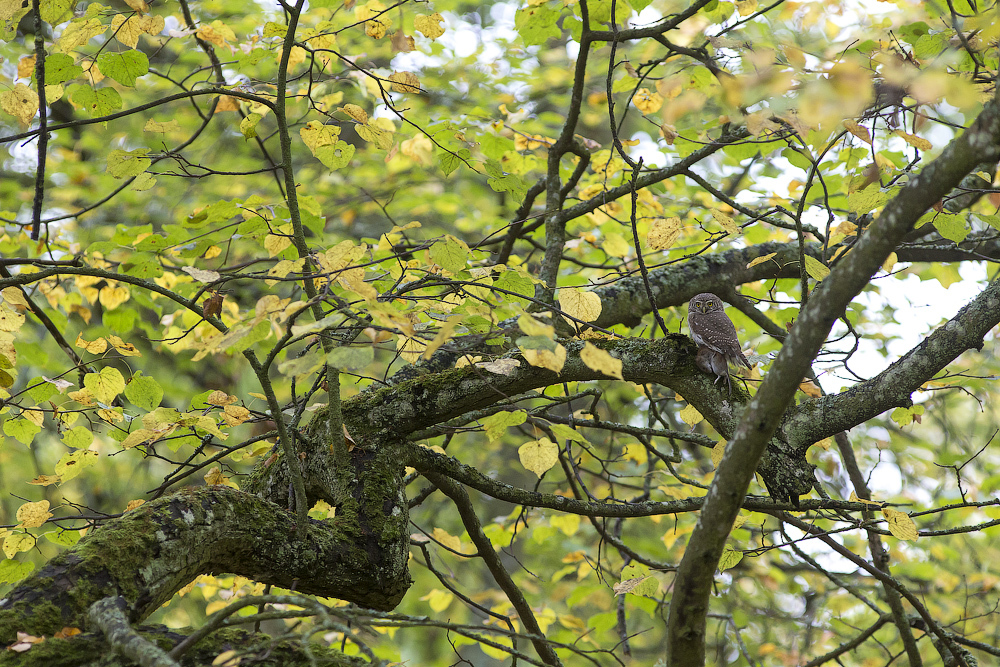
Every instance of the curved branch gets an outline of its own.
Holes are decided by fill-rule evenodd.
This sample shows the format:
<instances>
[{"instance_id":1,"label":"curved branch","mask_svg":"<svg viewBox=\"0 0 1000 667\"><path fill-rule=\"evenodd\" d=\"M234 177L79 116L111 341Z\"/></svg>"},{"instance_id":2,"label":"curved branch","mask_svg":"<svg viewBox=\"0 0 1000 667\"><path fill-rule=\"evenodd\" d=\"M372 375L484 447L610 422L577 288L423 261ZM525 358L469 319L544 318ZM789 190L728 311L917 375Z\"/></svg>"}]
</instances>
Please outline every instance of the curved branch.
<instances>
[{"instance_id":1,"label":"curved branch","mask_svg":"<svg viewBox=\"0 0 1000 667\"><path fill-rule=\"evenodd\" d=\"M864 422L890 409L913 405L910 395L965 351L971 349L981 350L984 338L993 327L1000 323L1000 282L993 282L977 297L949 320L880 374L841 393L808 401L790 410L781 430L790 443L803 450L813 443Z\"/></svg>"},{"instance_id":2,"label":"curved branch","mask_svg":"<svg viewBox=\"0 0 1000 667\"><path fill-rule=\"evenodd\" d=\"M879 218L821 284L799 316L774 364L742 419L711 484L702 512L679 567L669 613L667 654L668 664L696 667L705 663L706 618L714 573L731 526L757 466L799 384L834 323L923 213L929 209L979 163L1000 155L1000 93L996 94L967 132L962 134L888 202Z\"/></svg>"},{"instance_id":3,"label":"curved branch","mask_svg":"<svg viewBox=\"0 0 1000 667\"><path fill-rule=\"evenodd\" d=\"M150 502L98 527L71 549L50 560L43 568L17 586L0 604L0 643L11 644L17 630L50 636L64 627L91 628L88 612L91 603L109 596L123 596L128 605L127 616L130 623L139 622L168 601L176 592L200 574L232 573L304 593L338 598L376 609L391 610L397 605L411 582L406 568L406 534L396 536L404 546L398 553L373 549L366 539L353 533L347 518L325 522L311 521L307 540L303 540L293 515L275 504L225 486L183 491L163 499Z\"/></svg>"}]
</instances>

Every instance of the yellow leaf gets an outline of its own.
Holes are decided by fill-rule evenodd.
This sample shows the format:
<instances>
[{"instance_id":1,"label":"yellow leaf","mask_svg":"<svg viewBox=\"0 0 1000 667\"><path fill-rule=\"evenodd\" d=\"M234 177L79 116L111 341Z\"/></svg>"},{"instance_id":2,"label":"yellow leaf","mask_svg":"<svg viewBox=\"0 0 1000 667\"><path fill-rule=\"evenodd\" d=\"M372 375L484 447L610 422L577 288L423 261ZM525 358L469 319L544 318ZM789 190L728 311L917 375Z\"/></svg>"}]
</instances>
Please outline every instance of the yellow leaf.
<instances>
[{"instance_id":1,"label":"yellow leaf","mask_svg":"<svg viewBox=\"0 0 1000 667\"><path fill-rule=\"evenodd\" d=\"M46 500L26 503L19 507L16 513L17 521L27 528L40 527L53 515L48 511L50 503Z\"/></svg>"},{"instance_id":2,"label":"yellow leaf","mask_svg":"<svg viewBox=\"0 0 1000 667\"><path fill-rule=\"evenodd\" d=\"M886 172L893 172L896 168L895 164L891 160L880 153L874 155L875 164L882 170Z\"/></svg>"},{"instance_id":3,"label":"yellow leaf","mask_svg":"<svg viewBox=\"0 0 1000 667\"><path fill-rule=\"evenodd\" d=\"M526 443L519 447L518 452L521 464L540 478L545 472L553 467L558 462L558 446L546 438Z\"/></svg>"},{"instance_id":4,"label":"yellow leaf","mask_svg":"<svg viewBox=\"0 0 1000 667\"><path fill-rule=\"evenodd\" d=\"M17 78L22 78L29 79L33 77L35 69L36 59L35 54L30 56L24 56L19 59L17 67Z\"/></svg>"},{"instance_id":5,"label":"yellow leaf","mask_svg":"<svg viewBox=\"0 0 1000 667\"><path fill-rule=\"evenodd\" d=\"M231 649L222 652L215 657L211 663L212 667L238 667L243 659L240 654L236 649ZM206 609L206 613L211 614L214 610ZM222 606L226 606L224 602Z\"/></svg>"},{"instance_id":6,"label":"yellow leaf","mask_svg":"<svg viewBox=\"0 0 1000 667\"><path fill-rule=\"evenodd\" d=\"M735 221L728 215L719 209L711 208L710 210L714 219L720 224L727 233L732 234L738 234L740 230Z\"/></svg>"},{"instance_id":7,"label":"yellow leaf","mask_svg":"<svg viewBox=\"0 0 1000 667\"><path fill-rule=\"evenodd\" d=\"M738 564L742 560L743 556L742 551L736 550L727 545L724 549L723 553L719 560L718 569L720 572L731 568Z\"/></svg>"},{"instance_id":8,"label":"yellow leaf","mask_svg":"<svg viewBox=\"0 0 1000 667\"><path fill-rule=\"evenodd\" d=\"M882 266L882 268L886 273L890 273L895 264L898 260L898 256L895 252L891 252L888 256Z\"/></svg>"},{"instance_id":9,"label":"yellow leaf","mask_svg":"<svg viewBox=\"0 0 1000 667\"><path fill-rule=\"evenodd\" d=\"M75 347L83 349L92 354L101 354L105 352L108 347L108 342L102 337L90 342L86 341L82 336L82 333L78 333L78 337L74 343Z\"/></svg>"},{"instance_id":10,"label":"yellow leaf","mask_svg":"<svg viewBox=\"0 0 1000 667\"><path fill-rule=\"evenodd\" d=\"M931 150L933 146L930 141L921 137L903 132L900 130L895 130L894 134L902 138L910 145L920 150L926 151Z\"/></svg>"},{"instance_id":11,"label":"yellow leaf","mask_svg":"<svg viewBox=\"0 0 1000 667\"><path fill-rule=\"evenodd\" d=\"M410 363L416 363L421 357L428 343L421 340L403 336L400 336L397 340L397 349L404 360Z\"/></svg>"},{"instance_id":12,"label":"yellow leaf","mask_svg":"<svg viewBox=\"0 0 1000 667\"><path fill-rule=\"evenodd\" d=\"M216 485L228 485L229 481L218 466L210 468L209 472L204 477L206 484L211 486Z\"/></svg>"},{"instance_id":13,"label":"yellow leaf","mask_svg":"<svg viewBox=\"0 0 1000 667\"><path fill-rule=\"evenodd\" d=\"M711 451L711 458L713 465L717 468L723 458L726 445L727 445L727 441L723 440L716 444Z\"/></svg>"},{"instance_id":14,"label":"yellow leaf","mask_svg":"<svg viewBox=\"0 0 1000 667\"><path fill-rule=\"evenodd\" d=\"M132 344L124 342L121 338L115 335L109 335L108 340L113 347L123 356L130 357L142 356L140 352Z\"/></svg>"},{"instance_id":15,"label":"yellow leaf","mask_svg":"<svg viewBox=\"0 0 1000 667\"><path fill-rule=\"evenodd\" d=\"M652 92L645 88L641 88L634 94L632 102L643 114L658 112L662 106L663 98L658 92Z\"/></svg>"},{"instance_id":16,"label":"yellow leaf","mask_svg":"<svg viewBox=\"0 0 1000 667\"><path fill-rule=\"evenodd\" d=\"M299 130L300 137L305 145L306 145L315 157L317 149L323 146L336 144L340 134L341 128L336 125L326 125L318 121L311 121Z\"/></svg>"},{"instance_id":17,"label":"yellow leaf","mask_svg":"<svg viewBox=\"0 0 1000 667\"><path fill-rule=\"evenodd\" d=\"M130 299L131 295L129 290L125 287L114 287L105 287L99 291L99 301L108 311L113 310Z\"/></svg>"},{"instance_id":18,"label":"yellow leaf","mask_svg":"<svg viewBox=\"0 0 1000 667\"><path fill-rule=\"evenodd\" d=\"M422 134L419 134L412 138L401 142L400 147L401 152L406 156L422 164L427 165L431 164L434 145L429 138Z\"/></svg>"},{"instance_id":19,"label":"yellow leaf","mask_svg":"<svg viewBox=\"0 0 1000 667\"><path fill-rule=\"evenodd\" d=\"M602 245L602 248L609 256L623 258L630 254L632 249L630 244L622 235L615 233L609 233L605 235Z\"/></svg>"},{"instance_id":20,"label":"yellow leaf","mask_svg":"<svg viewBox=\"0 0 1000 667\"><path fill-rule=\"evenodd\" d=\"M133 49L137 47L139 37L143 34L155 35L161 32L165 25L164 18L160 16L146 16L117 14L112 18L111 29L117 40Z\"/></svg>"},{"instance_id":21,"label":"yellow leaf","mask_svg":"<svg viewBox=\"0 0 1000 667\"><path fill-rule=\"evenodd\" d=\"M27 483L33 485L48 486L52 484L59 483L61 480L60 476L56 475L40 475Z\"/></svg>"},{"instance_id":22,"label":"yellow leaf","mask_svg":"<svg viewBox=\"0 0 1000 667\"><path fill-rule=\"evenodd\" d=\"M654 221L647 235L646 244L649 249L655 251L668 249L675 243L681 232L683 227L681 220L677 217L671 217L669 218L659 218Z\"/></svg>"},{"instance_id":23,"label":"yellow leaf","mask_svg":"<svg viewBox=\"0 0 1000 667\"><path fill-rule=\"evenodd\" d=\"M303 48L298 46L293 46L289 53L288 64L289 71L305 61L307 54Z\"/></svg>"},{"instance_id":24,"label":"yellow leaf","mask_svg":"<svg viewBox=\"0 0 1000 667\"><path fill-rule=\"evenodd\" d=\"M30 88L26 84L18 83L10 90L0 93L0 107L7 113L17 118L21 125L28 126L38 110L38 95Z\"/></svg>"},{"instance_id":25,"label":"yellow leaf","mask_svg":"<svg viewBox=\"0 0 1000 667\"><path fill-rule=\"evenodd\" d=\"M746 265L748 269L758 264L760 264L769 260L776 256L777 253L772 253L756 258Z\"/></svg>"},{"instance_id":26,"label":"yellow leaf","mask_svg":"<svg viewBox=\"0 0 1000 667\"><path fill-rule=\"evenodd\" d=\"M741 17L747 16L755 12L758 6L758 0L735 0L735 4L738 12Z\"/></svg>"},{"instance_id":27,"label":"yellow leaf","mask_svg":"<svg viewBox=\"0 0 1000 667\"><path fill-rule=\"evenodd\" d=\"M125 388L125 381L120 371L113 367L105 367L100 372L94 373L89 373L84 376L84 386L88 390L101 402L105 404L110 404L118 394L122 392Z\"/></svg>"},{"instance_id":28,"label":"yellow leaf","mask_svg":"<svg viewBox=\"0 0 1000 667\"><path fill-rule=\"evenodd\" d=\"M536 319L529 314L525 313L518 318L518 326L525 335L530 336L542 336L550 338L554 338L555 330L554 326L548 325Z\"/></svg>"},{"instance_id":29,"label":"yellow leaf","mask_svg":"<svg viewBox=\"0 0 1000 667\"><path fill-rule=\"evenodd\" d=\"M416 30L432 40L436 39L446 32L440 25L444 20L443 16L439 13L435 13L431 15L418 14L415 18L414 25Z\"/></svg>"},{"instance_id":30,"label":"yellow leaf","mask_svg":"<svg viewBox=\"0 0 1000 667\"><path fill-rule=\"evenodd\" d=\"M602 312L601 298L594 292L568 288L561 288L559 292L559 307L568 316L587 322L596 321Z\"/></svg>"},{"instance_id":31,"label":"yellow leaf","mask_svg":"<svg viewBox=\"0 0 1000 667\"><path fill-rule=\"evenodd\" d=\"M248 409L241 406L233 405L228 405L223 408L224 412L222 417L228 426L235 426L245 422L251 415Z\"/></svg>"},{"instance_id":32,"label":"yellow leaf","mask_svg":"<svg viewBox=\"0 0 1000 667\"><path fill-rule=\"evenodd\" d=\"M375 122L382 119L376 119L375 121L355 126L356 133L367 142L375 144L379 149L386 150L391 147L393 138L393 132L389 131L380 126Z\"/></svg>"},{"instance_id":33,"label":"yellow leaf","mask_svg":"<svg viewBox=\"0 0 1000 667\"><path fill-rule=\"evenodd\" d=\"M408 72L394 72L387 78L393 82L392 90L396 92L409 93L413 93L420 92L420 83L419 79L415 74Z\"/></svg>"},{"instance_id":34,"label":"yellow leaf","mask_svg":"<svg viewBox=\"0 0 1000 667\"><path fill-rule=\"evenodd\" d=\"M435 588L419 599L428 602L433 611L437 613L443 612L451 603L454 598L453 594L449 591L441 590Z\"/></svg>"},{"instance_id":35,"label":"yellow leaf","mask_svg":"<svg viewBox=\"0 0 1000 667\"><path fill-rule=\"evenodd\" d=\"M606 351L598 348L589 342L587 342L580 354L581 361L589 368L600 372L611 377L623 380L622 371L622 361L614 357Z\"/></svg>"},{"instance_id":36,"label":"yellow leaf","mask_svg":"<svg viewBox=\"0 0 1000 667\"><path fill-rule=\"evenodd\" d=\"M218 406L226 406L231 405L237 402L238 398L220 390L213 390L205 400L206 404Z\"/></svg>"},{"instance_id":37,"label":"yellow leaf","mask_svg":"<svg viewBox=\"0 0 1000 667\"><path fill-rule=\"evenodd\" d=\"M10 332L17 331L25 323L25 316L13 311L4 304L0 304L0 331Z\"/></svg>"},{"instance_id":38,"label":"yellow leaf","mask_svg":"<svg viewBox=\"0 0 1000 667\"><path fill-rule=\"evenodd\" d=\"M858 125L855 121L843 121L844 127L852 134L868 144L872 144L872 139L869 131L866 127Z\"/></svg>"},{"instance_id":39,"label":"yellow leaf","mask_svg":"<svg viewBox=\"0 0 1000 667\"><path fill-rule=\"evenodd\" d=\"M8 558L12 558L18 553L30 550L34 547L36 540L33 535L26 533L13 533L6 536L3 543L3 551Z\"/></svg>"},{"instance_id":40,"label":"yellow leaf","mask_svg":"<svg viewBox=\"0 0 1000 667\"><path fill-rule=\"evenodd\" d=\"M550 524L568 536L572 536L578 531L580 523L580 516L575 514L558 514L550 518Z\"/></svg>"},{"instance_id":41,"label":"yellow leaf","mask_svg":"<svg viewBox=\"0 0 1000 667\"><path fill-rule=\"evenodd\" d=\"M854 502L858 502L870 505L876 506L880 506L883 504L879 501L869 500L862 499L858 497L854 491L852 491L849 497L849 501Z\"/></svg>"},{"instance_id":42,"label":"yellow leaf","mask_svg":"<svg viewBox=\"0 0 1000 667\"><path fill-rule=\"evenodd\" d=\"M286 236L266 235L264 242L264 247L268 252L270 257L273 257L289 247L291 244L291 239Z\"/></svg>"},{"instance_id":43,"label":"yellow leaf","mask_svg":"<svg viewBox=\"0 0 1000 667\"><path fill-rule=\"evenodd\" d=\"M439 542L449 549L450 549L456 552L462 552L461 538L452 535L443 529L439 528L435 528L432 533L433 539Z\"/></svg>"},{"instance_id":44,"label":"yellow leaf","mask_svg":"<svg viewBox=\"0 0 1000 667\"><path fill-rule=\"evenodd\" d=\"M524 349L522 353L526 361L533 366L547 368L558 374L562 369L565 363L566 355L566 350L561 344L557 344L555 351L546 350Z\"/></svg>"},{"instance_id":45,"label":"yellow leaf","mask_svg":"<svg viewBox=\"0 0 1000 667\"><path fill-rule=\"evenodd\" d=\"M361 107L355 104L349 104L338 108L338 111L342 111L358 123L363 124L367 123L369 118L367 112Z\"/></svg>"},{"instance_id":46,"label":"yellow leaf","mask_svg":"<svg viewBox=\"0 0 1000 667\"><path fill-rule=\"evenodd\" d=\"M916 526L912 519L905 513L894 509L886 507L881 510L887 521L887 526L891 534L899 539L907 541L915 541L918 537L918 531Z\"/></svg>"},{"instance_id":47,"label":"yellow leaf","mask_svg":"<svg viewBox=\"0 0 1000 667\"><path fill-rule=\"evenodd\" d=\"M807 274L818 282L826 278L830 274L830 269L820 262L820 261L809 255L805 255L805 266Z\"/></svg>"},{"instance_id":48,"label":"yellow leaf","mask_svg":"<svg viewBox=\"0 0 1000 667\"><path fill-rule=\"evenodd\" d=\"M0 294L5 302L13 306L19 306L26 307L28 303L22 291L17 287L12 286L0 290Z\"/></svg>"},{"instance_id":49,"label":"yellow leaf","mask_svg":"<svg viewBox=\"0 0 1000 667\"><path fill-rule=\"evenodd\" d=\"M54 467L55 471L62 481L65 481L73 478L80 474L83 470L95 464L98 460L99 456L97 452L90 450L78 450L63 455Z\"/></svg>"},{"instance_id":50,"label":"yellow leaf","mask_svg":"<svg viewBox=\"0 0 1000 667\"><path fill-rule=\"evenodd\" d=\"M811 398L818 398L822 396L822 391L816 384L807 380L800 383L799 388L802 391Z\"/></svg>"},{"instance_id":51,"label":"yellow leaf","mask_svg":"<svg viewBox=\"0 0 1000 667\"><path fill-rule=\"evenodd\" d=\"M217 113L228 111L239 111L240 107L239 100L231 96L224 95L219 97L219 101L214 112Z\"/></svg>"},{"instance_id":52,"label":"yellow leaf","mask_svg":"<svg viewBox=\"0 0 1000 667\"><path fill-rule=\"evenodd\" d=\"M422 354L423 359L429 359L438 348L453 337L459 318L448 318L442 325L435 337L427 346Z\"/></svg>"},{"instance_id":53,"label":"yellow leaf","mask_svg":"<svg viewBox=\"0 0 1000 667\"><path fill-rule=\"evenodd\" d=\"M680 416L683 421L690 426L694 426L703 420L703 416L694 406L689 404L680 412Z\"/></svg>"}]
</instances>

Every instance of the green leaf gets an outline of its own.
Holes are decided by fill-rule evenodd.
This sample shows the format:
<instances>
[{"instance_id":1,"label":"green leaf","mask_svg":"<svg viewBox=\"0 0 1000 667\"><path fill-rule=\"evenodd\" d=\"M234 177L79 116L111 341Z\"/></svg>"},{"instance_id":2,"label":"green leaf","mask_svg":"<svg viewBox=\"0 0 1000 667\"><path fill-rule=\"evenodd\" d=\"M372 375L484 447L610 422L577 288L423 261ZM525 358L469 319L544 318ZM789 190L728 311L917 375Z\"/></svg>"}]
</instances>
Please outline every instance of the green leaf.
<instances>
[{"instance_id":1,"label":"green leaf","mask_svg":"<svg viewBox=\"0 0 1000 667\"><path fill-rule=\"evenodd\" d=\"M36 404L40 404L50 398L50 397L59 393L59 389L53 384L44 380L40 377L36 377L28 382L28 386L35 385L26 393L34 400Z\"/></svg>"},{"instance_id":2,"label":"green leaf","mask_svg":"<svg viewBox=\"0 0 1000 667\"><path fill-rule=\"evenodd\" d=\"M0 583L15 583L27 577L35 568L34 564L30 562L23 562L10 559L6 559L0 562Z\"/></svg>"},{"instance_id":3,"label":"green leaf","mask_svg":"<svg viewBox=\"0 0 1000 667\"><path fill-rule=\"evenodd\" d=\"M971 230L964 216L944 213L941 213L933 218L933 223L941 236L960 244L967 237Z\"/></svg>"},{"instance_id":4,"label":"green leaf","mask_svg":"<svg viewBox=\"0 0 1000 667\"><path fill-rule=\"evenodd\" d=\"M7 435L16 439L25 445L30 445L34 437L41 431L40 427L24 418L18 418L11 420L9 419L3 422L3 432Z\"/></svg>"},{"instance_id":5,"label":"green leaf","mask_svg":"<svg viewBox=\"0 0 1000 667\"><path fill-rule=\"evenodd\" d=\"M105 311L103 315L103 323L111 331L122 334L131 332L134 328L136 316L136 311L129 308L123 308L119 307L112 311ZM133 300L141 300L142 296L137 296L137 292L133 290Z\"/></svg>"},{"instance_id":6,"label":"green leaf","mask_svg":"<svg viewBox=\"0 0 1000 667\"><path fill-rule=\"evenodd\" d=\"M915 405L909 408L901 407L894 409L889 417L901 428L910 424L915 420L915 416L923 415L925 411L924 405Z\"/></svg>"},{"instance_id":7,"label":"green leaf","mask_svg":"<svg viewBox=\"0 0 1000 667\"><path fill-rule=\"evenodd\" d=\"M888 200L889 194L881 191L877 183L869 186L861 191L851 193L848 197L848 206L851 211L860 215L870 212L882 205Z\"/></svg>"},{"instance_id":8,"label":"green leaf","mask_svg":"<svg viewBox=\"0 0 1000 667\"><path fill-rule=\"evenodd\" d=\"M484 134L480 140L480 148L485 156L499 161L503 156L505 152L514 150L514 143L511 139L497 135L491 134Z\"/></svg>"},{"instance_id":9,"label":"green leaf","mask_svg":"<svg viewBox=\"0 0 1000 667\"><path fill-rule=\"evenodd\" d=\"M355 146L339 139L335 144L330 144L318 147L315 152L315 157L331 170L336 170L347 166L350 162L355 152Z\"/></svg>"},{"instance_id":10,"label":"green leaf","mask_svg":"<svg viewBox=\"0 0 1000 667\"><path fill-rule=\"evenodd\" d=\"M346 346L338 347L327 354L326 359L327 363L340 370L355 371L362 371L374 361L374 347L367 346Z\"/></svg>"},{"instance_id":11,"label":"green leaf","mask_svg":"<svg viewBox=\"0 0 1000 667\"><path fill-rule=\"evenodd\" d=\"M92 466L98 461L99 457L97 452L86 449L78 449L78 450L64 454L56 464L54 469L63 481L67 481L76 477L87 468Z\"/></svg>"},{"instance_id":12,"label":"green leaf","mask_svg":"<svg viewBox=\"0 0 1000 667\"><path fill-rule=\"evenodd\" d=\"M115 367L104 367L100 372L93 373L89 373L84 376L84 386L101 402L105 404L110 404L118 394L124 390L126 385L125 380L121 373Z\"/></svg>"},{"instance_id":13,"label":"green leaf","mask_svg":"<svg viewBox=\"0 0 1000 667\"><path fill-rule=\"evenodd\" d=\"M76 4L75 0L43 0L39 3L40 15L41 19L52 26L55 26L63 22L73 18L73 9Z\"/></svg>"},{"instance_id":14,"label":"green leaf","mask_svg":"<svg viewBox=\"0 0 1000 667\"><path fill-rule=\"evenodd\" d=\"M586 446L590 444L586 437L583 434L569 426L564 424L551 424L550 427L554 435L558 436L561 439L571 441L575 441Z\"/></svg>"},{"instance_id":15,"label":"green leaf","mask_svg":"<svg viewBox=\"0 0 1000 667\"><path fill-rule=\"evenodd\" d=\"M507 428L520 425L526 421L527 413L521 410L510 412L500 412L482 419L481 422L490 441L494 442L500 439L506 432Z\"/></svg>"},{"instance_id":16,"label":"green leaf","mask_svg":"<svg viewBox=\"0 0 1000 667\"><path fill-rule=\"evenodd\" d=\"M149 72L149 64L147 56L141 51L132 49L127 51L118 53L112 52L105 52L98 56L97 63L102 73L127 87L133 87L137 79Z\"/></svg>"},{"instance_id":17,"label":"green leaf","mask_svg":"<svg viewBox=\"0 0 1000 667\"><path fill-rule=\"evenodd\" d=\"M249 113L240 123L240 131L244 138L248 140L257 136L256 126L263 116L257 113Z\"/></svg>"},{"instance_id":18,"label":"green leaf","mask_svg":"<svg viewBox=\"0 0 1000 667\"><path fill-rule=\"evenodd\" d=\"M45 84L50 85L59 84L75 78L83 73L83 68L75 63L73 57L66 54L56 53L45 58Z\"/></svg>"},{"instance_id":19,"label":"green leaf","mask_svg":"<svg viewBox=\"0 0 1000 667\"><path fill-rule=\"evenodd\" d=\"M468 260L468 250L465 246L452 236L448 235L443 241L439 241L433 244L430 249L430 256L432 261L451 273L457 273L466 268Z\"/></svg>"},{"instance_id":20,"label":"green leaf","mask_svg":"<svg viewBox=\"0 0 1000 667\"><path fill-rule=\"evenodd\" d=\"M561 15L561 11L544 5L519 9L515 17L515 28L522 38L525 45L541 45L551 38L557 38L561 37L561 31L556 23Z\"/></svg>"},{"instance_id":21,"label":"green leaf","mask_svg":"<svg viewBox=\"0 0 1000 667\"><path fill-rule=\"evenodd\" d=\"M93 441L94 437L92 432L88 429L82 426L78 426L69 429L64 432L62 439L63 443L70 447L77 449L86 449Z\"/></svg>"},{"instance_id":22,"label":"green leaf","mask_svg":"<svg viewBox=\"0 0 1000 667\"><path fill-rule=\"evenodd\" d=\"M727 544L718 563L718 571L724 571L735 566L743 559L743 555L742 551L734 549Z\"/></svg>"},{"instance_id":23,"label":"green leaf","mask_svg":"<svg viewBox=\"0 0 1000 667\"><path fill-rule=\"evenodd\" d=\"M106 87L96 90L85 84L73 84L67 88L66 93L73 105L87 110L91 117L98 117L110 114L122 107L122 100L119 94L114 88Z\"/></svg>"},{"instance_id":24,"label":"green leaf","mask_svg":"<svg viewBox=\"0 0 1000 667\"><path fill-rule=\"evenodd\" d=\"M145 148L130 151L126 151L119 149L115 149L110 152L107 158L107 173L115 178L126 178L137 175L143 172L151 165L151 161L147 156L149 149Z\"/></svg>"},{"instance_id":25,"label":"green leaf","mask_svg":"<svg viewBox=\"0 0 1000 667\"><path fill-rule=\"evenodd\" d=\"M139 370L133 376L126 386L124 390L125 397L134 405L145 410L150 411L159 406L164 393L158 382L152 377L143 376Z\"/></svg>"},{"instance_id":26,"label":"green leaf","mask_svg":"<svg viewBox=\"0 0 1000 667\"><path fill-rule=\"evenodd\" d=\"M471 153L467 148L463 148L456 151L450 152L444 152L439 159L439 165L442 171L446 176L450 174L471 157Z\"/></svg>"},{"instance_id":27,"label":"green leaf","mask_svg":"<svg viewBox=\"0 0 1000 667\"><path fill-rule=\"evenodd\" d=\"M238 353L247 349L253 344L266 339L271 334L271 325L268 320L264 320L255 325L248 334L244 336L226 350L228 353Z\"/></svg>"},{"instance_id":28,"label":"green leaf","mask_svg":"<svg viewBox=\"0 0 1000 667\"><path fill-rule=\"evenodd\" d=\"M623 583L633 580L640 579L643 580L628 591L628 592L634 595L643 596L655 596L659 591L659 584L658 580L651 576L647 566L640 564L631 564L622 568L620 580Z\"/></svg>"},{"instance_id":29,"label":"green leaf","mask_svg":"<svg viewBox=\"0 0 1000 667\"><path fill-rule=\"evenodd\" d=\"M80 532L76 530L57 530L44 533L44 537L50 542L54 544L66 547L74 546L81 538Z\"/></svg>"},{"instance_id":30,"label":"green leaf","mask_svg":"<svg viewBox=\"0 0 1000 667\"><path fill-rule=\"evenodd\" d=\"M519 294L529 297L534 297L534 283L529 277L512 269L508 269L501 273L500 277L495 281L495 287ZM526 307L530 301L508 294L502 294L502 298L508 302Z\"/></svg>"},{"instance_id":31,"label":"green leaf","mask_svg":"<svg viewBox=\"0 0 1000 667\"><path fill-rule=\"evenodd\" d=\"M805 255L805 268L808 275L818 282L826 278L830 273L830 269L821 262L810 255Z\"/></svg>"}]
</instances>

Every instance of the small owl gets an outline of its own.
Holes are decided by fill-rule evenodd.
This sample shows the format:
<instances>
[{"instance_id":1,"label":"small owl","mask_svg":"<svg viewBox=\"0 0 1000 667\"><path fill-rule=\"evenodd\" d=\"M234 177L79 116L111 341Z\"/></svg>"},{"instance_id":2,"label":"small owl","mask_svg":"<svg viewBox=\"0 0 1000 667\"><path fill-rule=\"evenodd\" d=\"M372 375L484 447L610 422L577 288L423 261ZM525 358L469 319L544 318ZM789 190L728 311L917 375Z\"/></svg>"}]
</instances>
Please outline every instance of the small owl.
<instances>
[{"instance_id":1,"label":"small owl","mask_svg":"<svg viewBox=\"0 0 1000 667\"><path fill-rule=\"evenodd\" d=\"M695 364L705 372L714 372L717 376L716 381L724 375L729 383L728 365L750 368L750 364L742 352L734 325L725 313L721 299L710 293L700 293L689 301L688 316L689 329L693 339L701 347Z\"/></svg>"}]
</instances>

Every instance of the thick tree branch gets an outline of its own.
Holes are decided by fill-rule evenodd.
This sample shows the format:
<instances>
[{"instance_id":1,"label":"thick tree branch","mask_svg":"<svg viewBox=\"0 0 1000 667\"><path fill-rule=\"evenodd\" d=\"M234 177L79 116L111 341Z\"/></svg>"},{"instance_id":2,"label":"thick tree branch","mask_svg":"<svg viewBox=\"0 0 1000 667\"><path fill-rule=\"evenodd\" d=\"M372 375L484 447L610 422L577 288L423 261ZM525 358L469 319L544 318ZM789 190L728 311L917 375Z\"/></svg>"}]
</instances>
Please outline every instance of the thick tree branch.
<instances>
[{"instance_id":1,"label":"thick tree branch","mask_svg":"<svg viewBox=\"0 0 1000 667\"><path fill-rule=\"evenodd\" d=\"M879 218L813 294L807 307L802 310L773 366L746 411L706 496L706 502L679 567L669 613L667 656L669 665L697 667L705 663L706 618L713 577L728 533L758 462L811 363L835 321L925 211L929 209L979 163L1000 155L1000 97L995 96L969 129L951 143L940 156L911 181L887 204Z\"/></svg>"},{"instance_id":2,"label":"thick tree branch","mask_svg":"<svg viewBox=\"0 0 1000 667\"><path fill-rule=\"evenodd\" d=\"M294 516L280 507L252 495L222 486L184 491L144 505L98 527L75 546L49 561L42 569L22 582L0 604L0 643L10 644L18 631L50 636L64 627L90 628L88 616L91 603L109 596L122 596L128 604L128 622L140 622L200 574L232 573L304 593L345 599L374 609L392 610L410 585L405 556L374 550L352 533L349 521L341 517L331 522L312 521L307 541L300 539L301 529L294 523ZM396 537L405 544L405 533Z\"/></svg>"},{"instance_id":3,"label":"thick tree branch","mask_svg":"<svg viewBox=\"0 0 1000 667\"><path fill-rule=\"evenodd\" d=\"M789 443L800 449L862 423L890 409L912 405L911 395L966 350L982 348L984 338L1000 321L1000 281L995 281L986 287L982 293L949 320L880 374L841 393L805 402L788 412L781 429Z\"/></svg>"}]
</instances>

